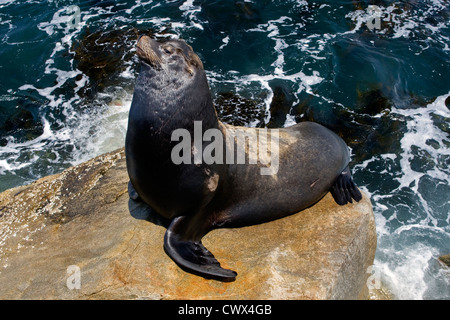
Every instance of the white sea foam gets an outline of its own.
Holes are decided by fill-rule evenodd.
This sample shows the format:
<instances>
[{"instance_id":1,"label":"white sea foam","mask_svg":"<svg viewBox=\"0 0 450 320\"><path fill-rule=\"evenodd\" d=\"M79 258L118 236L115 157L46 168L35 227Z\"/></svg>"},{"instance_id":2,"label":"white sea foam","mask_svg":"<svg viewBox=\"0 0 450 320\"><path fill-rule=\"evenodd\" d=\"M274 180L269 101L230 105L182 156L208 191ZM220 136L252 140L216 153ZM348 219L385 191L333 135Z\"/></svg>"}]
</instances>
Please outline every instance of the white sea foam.
<instances>
[{"instance_id":1,"label":"white sea foam","mask_svg":"<svg viewBox=\"0 0 450 320\"><path fill-rule=\"evenodd\" d=\"M263 32L267 33L267 36L275 41L274 51L277 53L277 59L270 65L274 67L274 73L277 75L283 75L284 71L283 70L285 62L285 59L283 50L289 46L280 34L279 27L278 25L282 25L287 22L292 21L292 18L286 16L282 16L275 20L269 20L267 23L258 25L257 28L250 29L247 31L258 32Z\"/></svg>"},{"instance_id":2,"label":"white sea foam","mask_svg":"<svg viewBox=\"0 0 450 320\"><path fill-rule=\"evenodd\" d=\"M230 83L239 83L240 86L247 86L255 82L260 84L260 90L267 92L267 96L265 100L266 112L266 117L265 122L267 123L270 119L270 105L272 101L273 97L273 91L270 86L269 82L273 80L278 79L290 81L294 83L299 83L299 88L297 94L304 90L308 92L312 92L311 86L315 85L323 81L323 79L320 75L318 71L313 71L313 75L307 75L300 71L296 73L288 75L282 73L278 73L275 68L274 74L262 75L253 74L241 76L235 75Z\"/></svg>"},{"instance_id":3,"label":"white sea foam","mask_svg":"<svg viewBox=\"0 0 450 320\"><path fill-rule=\"evenodd\" d=\"M222 39L223 44L219 47L219 50L223 49L224 47L228 45L230 39L229 36L227 36Z\"/></svg>"},{"instance_id":4,"label":"white sea foam","mask_svg":"<svg viewBox=\"0 0 450 320\"><path fill-rule=\"evenodd\" d=\"M393 39L402 38L415 38L425 29L429 30L434 34L439 34L435 39L428 37L424 42L430 42L435 44L440 43L445 43L446 37L438 31L448 27L448 22L439 22L435 25L430 24L428 20L441 11L446 11L447 5L445 0L432 0L430 1L424 1L427 5L422 5L414 4L410 6L402 6L397 3L392 4L386 7L381 5L376 6L381 22L385 23L391 27L386 28L383 24L380 28L371 30L373 32L381 34L387 34L390 28L392 28L392 35L390 35ZM353 20L356 24L354 28L343 34L349 34L358 32L363 28L367 28L367 23L376 16L367 7L367 10L360 10L350 11L345 17ZM422 41L419 37L418 41Z\"/></svg>"},{"instance_id":5,"label":"white sea foam","mask_svg":"<svg viewBox=\"0 0 450 320\"><path fill-rule=\"evenodd\" d=\"M0 5L7 5L12 3L16 0L0 0Z\"/></svg>"},{"instance_id":6,"label":"white sea foam","mask_svg":"<svg viewBox=\"0 0 450 320\"><path fill-rule=\"evenodd\" d=\"M448 134L440 129L433 120L437 114L444 119L450 118L450 112L445 104L445 100L450 96L450 92L436 98L433 102L422 108L403 109L393 108L392 113L402 116L405 120L407 129L400 142L402 151L398 154L387 154L377 155L355 166L354 170L358 171L363 168L367 173L372 163L385 163L384 171L378 168L372 174L390 176L393 169L388 165L397 163L401 166L400 175L390 177L398 182L398 186L387 194L376 191L370 194L374 207L378 240L378 246L375 264L381 273L383 281L398 299L425 299L429 297L450 297L450 290L442 293L442 287L448 287L440 269L432 267L435 260L444 250L448 250L450 241L449 219L434 210L441 210L431 206L421 193L420 184L422 178L433 179L437 184L449 185L449 168L444 164L438 165L439 159L450 157L450 151L445 142L448 138ZM437 165L426 167L426 171L418 171L412 166L415 156L414 150L423 150ZM415 206L401 203L393 204L391 200L401 194L404 190L411 190L419 201ZM404 217L398 215L402 206L408 210L422 210L423 213L416 212L411 214L411 218L406 221ZM442 194L440 200L449 202L448 194ZM404 224L398 226L399 221ZM389 215L384 214L391 211Z\"/></svg>"},{"instance_id":7,"label":"white sea foam","mask_svg":"<svg viewBox=\"0 0 450 320\"><path fill-rule=\"evenodd\" d=\"M74 138L79 140L78 145L82 144L84 147L75 151L74 164L88 160L94 155L102 154L116 149L124 145L128 121L128 114L131 103L131 95L121 99L115 100L103 111L93 119L88 116L82 119L78 127L74 131L78 135Z\"/></svg>"},{"instance_id":8,"label":"white sea foam","mask_svg":"<svg viewBox=\"0 0 450 320\"><path fill-rule=\"evenodd\" d=\"M284 127L288 127L296 124L295 117L291 116L293 115L288 114L287 113L285 122L283 126Z\"/></svg>"},{"instance_id":9,"label":"white sea foam","mask_svg":"<svg viewBox=\"0 0 450 320\"><path fill-rule=\"evenodd\" d=\"M386 283L389 289L397 299L404 300L421 300L427 289L427 285L424 278L427 270L430 259L436 254L435 250L431 247L427 247L417 244L407 248L403 248L399 251L397 251L397 255L391 257L388 261L375 263L382 274L383 283ZM386 251L388 254L392 254L393 248Z\"/></svg>"},{"instance_id":10,"label":"white sea foam","mask_svg":"<svg viewBox=\"0 0 450 320\"><path fill-rule=\"evenodd\" d=\"M182 11L183 16L188 18L190 22L190 27L193 27L202 30L204 30L203 26L197 17L197 13L201 12L201 6L198 6L194 5L194 0L187 0L178 8Z\"/></svg>"},{"instance_id":11,"label":"white sea foam","mask_svg":"<svg viewBox=\"0 0 450 320\"><path fill-rule=\"evenodd\" d=\"M448 286L445 292L436 292L437 288L446 287L444 278L439 278L440 270L433 266L440 253L436 246L450 243L450 234L441 228L419 224L414 224L401 227L391 234L379 237L379 241L377 256L375 260L375 264L381 273L382 280L397 299L413 299L420 300L432 296L450 297L450 290ZM429 281L434 278L436 281Z\"/></svg>"},{"instance_id":12,"label":"white sea foam","mask_svg":"<svg viewBox=\"0 0 450 320\"><path fill-rule=\"evenodd\" d=\"M430 139L436 141L442 146L446 146L444 141L447 139L447 134L434 125L433 115L438 115L446 118L450 118L450 110L445 106L445 101L450 95L450 93L437 97L435 101L425 107L416 109L395 109L394 112L402 115L408 118L407 126L408 130L400 141L403 151L401 155L402 177L397 179L400 183L400 188L404 187L408 187L414 184L413 190L417 191L419 180L422 177L423 173L415 171L411 168L410 162L414 156L411 151L413 146L419 147L436 159L440 156L450 156L450 149L444 147L437 149L429 144ZM437 179L447 181L449 172L448 170L443 170L436 166L432 169L427 171L427 175Z\"/></svg>"},{"instance_id":13,"label":"white sea foam","mask_svg":"<svg viewBox=\"0 0 450 320\"><path fill-rule=\"evenodd\" d=\"M137 0L135 5L134 5L130 8L125 10L125 11L127 14L131 14L136 8L142 7L152 3L153 1L154 0L147 1L142 2L141 0ZM161 4L156 4L159 5Z\"/></svg>"},{"instance_id":14,"label":"white sea foam","mask_svg":"<svg viewBox=\"0 0 450 320\"><path fill-rule=\"evenodd\" d=\"M25 168L31 165L35 161L39 159L37 157L33 157L24 162L23 159L20 159L20 156L23 151L30 153L40 151L46 144L47 140L53 138L53 133L50 127L50 123L44 118L42 118L43 128L42 134L34 139L23 142L18 142L12 137L8 137L8 142L6 146L0 146L0 154L5 158L0 161L0 174L4 174L8 171L13 172L20 169Z\"/></svg>"},{"instance_id":15,"label":"white sea foam","mask_svg":"<svg viewBox=\"0 0 450 320\"><path fill-rule=\"evenodd\" d=\"M62 30L68 33L70 29L75 28L82 28L79 24L81 17L78 13L78 11L75 11L74 8L79 8L75 6L68 6L60 9L55 12L51 21L49 22L43 22L38 24L38 28L43 31L45 31L48 35L52 35L58 30Z\"/></svg>"}]
</instances>

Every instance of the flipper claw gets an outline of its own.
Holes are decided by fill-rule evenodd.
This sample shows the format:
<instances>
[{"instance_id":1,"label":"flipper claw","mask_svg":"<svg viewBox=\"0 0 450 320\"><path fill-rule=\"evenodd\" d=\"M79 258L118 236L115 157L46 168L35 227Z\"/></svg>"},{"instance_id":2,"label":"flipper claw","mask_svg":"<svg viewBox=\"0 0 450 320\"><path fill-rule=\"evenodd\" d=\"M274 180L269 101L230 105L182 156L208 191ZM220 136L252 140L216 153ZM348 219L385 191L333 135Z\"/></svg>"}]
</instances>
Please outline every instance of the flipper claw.
<instances>
[{"instance_id":1,"label":"flipper claw","mask_svg":"<svg viewBox=\"0 0 450 320\"><path fill-rule=\"evenodd\" d=\"M340 205L344 205L348 203L352 203L352 198L358 202L363 198L359 190L353 181L348 165L344 170L339 176L334 183L330 190L331 193L335 201Z\"/></svg>"}]
</instances>

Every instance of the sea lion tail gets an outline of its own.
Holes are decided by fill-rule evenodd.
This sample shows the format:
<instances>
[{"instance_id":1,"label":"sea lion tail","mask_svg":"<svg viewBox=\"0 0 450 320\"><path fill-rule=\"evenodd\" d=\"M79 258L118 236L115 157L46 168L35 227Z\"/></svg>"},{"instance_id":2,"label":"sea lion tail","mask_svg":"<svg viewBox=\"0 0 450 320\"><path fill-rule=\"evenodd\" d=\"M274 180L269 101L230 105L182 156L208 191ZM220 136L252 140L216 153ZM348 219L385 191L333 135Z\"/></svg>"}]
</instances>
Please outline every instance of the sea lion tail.
<instances>
[{"instance_id":1,"label":"sea lion tail","mask_svg":"<svg viewBox=\"0 0 450 320\"><path fill-rule=\"evenodd\" d=\"M167 230L164 239L164 250L168 255L179 267L188 272L201 276L205 278L218 280L226 282L234 281L237 275L238 274L234 271L222 268L220 264L209 250L204 247L200 240L193 240L185 239L180 235L179 230L184 230L184 226L187 222L184 216L174 218Z\"/></svg>"},{"instance_id":2,"label":"sea lion tail","mask_svg":"<svg viewBox=\"0 0 450 320\"><path fill-rule=\"evenodd\" d=\"M361 193L353 181L352 175L351 174L348 165L338 177L332 186L330 191L335 201L340 205L344 205L348 203L352 203L352 198L358 202L362 199Z\"/></svg>"}]
</instances>

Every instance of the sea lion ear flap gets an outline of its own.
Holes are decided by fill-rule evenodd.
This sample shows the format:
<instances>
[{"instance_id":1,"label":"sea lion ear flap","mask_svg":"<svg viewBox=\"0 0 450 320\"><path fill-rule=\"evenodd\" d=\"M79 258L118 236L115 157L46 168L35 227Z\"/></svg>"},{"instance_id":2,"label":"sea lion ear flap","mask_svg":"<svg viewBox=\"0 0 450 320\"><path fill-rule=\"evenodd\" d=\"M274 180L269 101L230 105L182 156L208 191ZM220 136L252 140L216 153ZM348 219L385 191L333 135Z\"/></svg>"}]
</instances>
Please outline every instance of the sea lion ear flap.
<instances>
[{"instance_id":1,"label":"sea lion ear flap","mask_svg":"<svg viewBox=\"0 0 450 320\"><path fill-rule=\"evenodd\" d=\"M186 66L185 68L185 72L186 70L190 75L191 76L195 75L194 74L194 73L191 67L190 66Z\"/></svg>"},{"instance_id":2,"label":"sea lion ear flap","mask_svg":"<svg viewBox=\"0 0 450 320\"><path fill-rule=\"evenodd\" d=\"M204 69L202 61L200 59L196 53L195 53L190 45L186 45L189 47L189 60L190 64L194 65L195 67L200 69Z\"/></svg>"},{"instance_id":3,"label":"sea lion ear flap","mask_svg":"<svg viewBox=\"0 0 450 320\"><path fill-rule=\"evenodd\" d=\"M190 58L192 62L192 64L196 66L196 67L200 69L204 69L202 61L200 59L197 54L196 54L192 52L192 54L190 54Z\"/></svg>"}]
</instances>

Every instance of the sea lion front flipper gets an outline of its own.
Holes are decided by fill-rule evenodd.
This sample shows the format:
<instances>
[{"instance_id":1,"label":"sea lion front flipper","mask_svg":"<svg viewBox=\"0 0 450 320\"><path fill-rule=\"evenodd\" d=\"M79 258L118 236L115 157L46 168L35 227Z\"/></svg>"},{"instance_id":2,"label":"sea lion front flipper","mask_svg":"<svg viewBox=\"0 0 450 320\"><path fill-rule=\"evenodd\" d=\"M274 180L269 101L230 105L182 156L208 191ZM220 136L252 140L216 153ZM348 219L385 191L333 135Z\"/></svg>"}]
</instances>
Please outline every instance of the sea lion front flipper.
<instances>
[{"instance_id":1,"label":"sea lion front flipper","mask_svg":"<svg viewBox=\"0 0 450 320\"><path fill-rule=\"evenodd\" d=\"M186 218L182 216L174 218L167 230L164 239L164 250L174 262L184 270L209 279L214 279L222 281L234 281L237 275L234 271L222 268L220 264L209 250L204 247L200 240L196 241L192 240L184 240L179 232L184 229L182 225L187 223Z\"/></svg>"},{"instance_id":2,"label":"sea lion front flipper","mask_svg":"<svg viewBox=\"0 0 450 320\"><path fill-rule=\"evenodd\" d=\"M331 193L335 201L340 205L344 205L348 203L352 203L352 198L358 202L363 198L359 190L356 186L354 182L348 165L344 170L339 176L334 183L330 190Z\"/></svg>"},{"instance_id":3,"label":"sea lion front flipper","mask_svg":"<svg viewBox=\"0 0 450 320\"><path fill-rule=\"evenodd\" d=\"M131 199L135 201L140 201L141 199L139 195L132 184L130 180L128 183L128 192L130 199Z\"/></svg>"}]
</instances>

